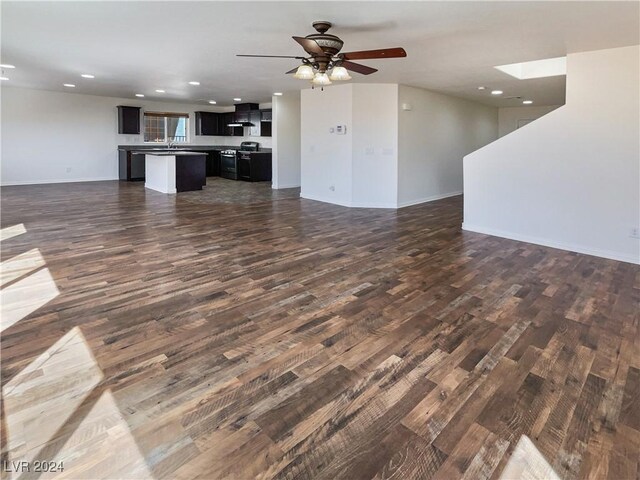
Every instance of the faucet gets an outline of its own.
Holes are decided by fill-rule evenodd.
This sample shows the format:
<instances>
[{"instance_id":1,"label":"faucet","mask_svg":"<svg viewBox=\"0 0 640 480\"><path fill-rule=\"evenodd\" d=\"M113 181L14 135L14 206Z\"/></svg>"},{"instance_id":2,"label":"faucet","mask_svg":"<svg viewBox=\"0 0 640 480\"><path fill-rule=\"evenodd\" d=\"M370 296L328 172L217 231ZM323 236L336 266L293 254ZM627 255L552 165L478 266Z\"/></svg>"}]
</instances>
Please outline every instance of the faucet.
<instances>
[{"instance_id":1,"label":"faucet","mask_svg":"<svg viewBox=\"0 0 640 480\"><path fill-rule=\"evenodd\" d=\"M175 148L175 141L171 140L169 140L168 145L168 149L172 149Z\"/></svg>"}]
</instances>

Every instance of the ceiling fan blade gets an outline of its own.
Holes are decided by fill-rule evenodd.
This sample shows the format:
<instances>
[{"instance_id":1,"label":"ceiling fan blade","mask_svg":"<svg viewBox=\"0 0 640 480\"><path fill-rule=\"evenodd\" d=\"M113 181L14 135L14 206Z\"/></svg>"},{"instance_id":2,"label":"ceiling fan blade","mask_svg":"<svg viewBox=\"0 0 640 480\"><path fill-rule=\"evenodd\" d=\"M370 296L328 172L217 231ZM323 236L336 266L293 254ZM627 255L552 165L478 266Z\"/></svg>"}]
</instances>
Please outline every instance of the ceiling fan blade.
<instances>
[{"instance_id":1,"label":"ceiling fan blade","mask_svg":"<svg viewBox=\"0 0 640 480\"><path fill-rule=\"evenodd\" d=\"M343 60L341 65L347 69L364 75L368 75L376 72L379 70L364 65L352 62L347 60Z\"/></svg>"},{"instance_id":2,"label":"ceiling fan blade","mask_svg":"<svg viewBox=\"0 0 640 480\"><path fill-rule=\"evenodd\" d=\"M244 57L265 58L289 58L298 59L302 59L305 57L295 56L274 55L254 55L238 54L235 56L240 57Z\"/></svg>"},{"instance_id":3,"label":"ceiling fan blade","mask_svg":"<svg viewBox=\"0 0 640 480\"><path fill-rule=\"evenodd\" d=\"M315 40L302 37L293 36L292 38L302 46L307 53L314 55L319 55L324 56L326 55L320 46Z\"/></svg>"},{"instance_id":4,"label":"ceiling fan blade","mask_svg":"<svg viewBox=\"0 0 640 480\"><path fill-rule=\"evenodd\" d=\"M341 57L347 60L378 59L385 58L393 58L406 57L407 55L404 49L400 47L395 47L397 48L392 48L373 50L350 52L340 54Z\"/></svg>"},{"instance_id":5,"label":"ceiling fan blade","mask_svg":"<svg viewBox=\"0 0 640 480\"><path fill-rule=\"evenodd\" d=\"M291 74L296 72L298 68L299 67L296 67L286 72L286 74Z\"/></svg>"}]
</instances>

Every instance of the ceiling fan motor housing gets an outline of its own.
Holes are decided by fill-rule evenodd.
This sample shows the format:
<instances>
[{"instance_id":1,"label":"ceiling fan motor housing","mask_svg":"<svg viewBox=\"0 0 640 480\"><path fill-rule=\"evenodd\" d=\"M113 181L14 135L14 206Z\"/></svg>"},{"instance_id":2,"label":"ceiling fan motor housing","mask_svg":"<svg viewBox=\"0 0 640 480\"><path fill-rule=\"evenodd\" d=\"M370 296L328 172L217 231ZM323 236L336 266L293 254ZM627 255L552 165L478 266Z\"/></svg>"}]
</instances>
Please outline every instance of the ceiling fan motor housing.
<instances>
[{"instance_id":1,"label":"ceiling fan motor housing","mask_svg":"<svg viewBox=\"0 0 640 480\"><path fill-rule=\"evenodd\" d=\"M311 34L306 36L306 38L311 39L316 41L316 42L328 56L334 56L342 49L343 45L343 41L337 36L325 33L318 34Z\"/></svg>"},{"instance_id":2,"label":"ceiling fan motor housing","mask_svg":"<svg viewBox=\"0 0 640 480\"><path fill-rule=\"evenodd\" d=\"M343 48L343 41L338 37L334 35L325 33L332 27L332 23L327 21L316 21L311 24L318 33L307 35L306 38L314 40L330 58L334 56Z\"/></svg>"}]
</instances>

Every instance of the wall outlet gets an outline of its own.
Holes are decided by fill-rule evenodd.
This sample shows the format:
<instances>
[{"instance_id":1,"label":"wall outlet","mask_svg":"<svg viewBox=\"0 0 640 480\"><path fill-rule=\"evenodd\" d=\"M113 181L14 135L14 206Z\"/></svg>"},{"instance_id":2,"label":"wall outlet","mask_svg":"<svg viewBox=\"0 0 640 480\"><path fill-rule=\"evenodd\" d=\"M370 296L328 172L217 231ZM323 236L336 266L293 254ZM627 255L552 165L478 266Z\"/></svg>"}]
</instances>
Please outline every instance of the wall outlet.
<instances>
[{"instance_id":1,"label":"wall outlet","mask_svg":"<svg viewBox=\"0 0 640 480\"><path fill-rule=\"evenodd\" d=\"M640 239L640 228L636 227L633 227L630 229L629 236L632 238Z\"/></svg>"},{"instance_id":2,"label":"wall outlet","mask_svg":"<svg viewBox=\"0 0 640 480\"><path fill-rule=\"evenodd\" d=\"M330 191L335 191L335 187L334 185L330 185L329 188Z\"/></svg>"},{"instance_id":3,"label":"wall outlet","mask_svg":"<svg viewBox=\"0 0 640 480\"><path fill-rule=\"evenodd\" d=\"M72 167L66 167L66 173L71 173L72 171Z\"/></svg>"},{"instance_id":4,"label":"wall outlet","mask_svg":"<svg viewBox=\"0 0 640 480\"><path fill-rule=\"evenodd\" d=\"M365 154L368 155L373 155L374 153L374 148L372 147L369 147L365 148Z\"/></svg>"}]
</instances>

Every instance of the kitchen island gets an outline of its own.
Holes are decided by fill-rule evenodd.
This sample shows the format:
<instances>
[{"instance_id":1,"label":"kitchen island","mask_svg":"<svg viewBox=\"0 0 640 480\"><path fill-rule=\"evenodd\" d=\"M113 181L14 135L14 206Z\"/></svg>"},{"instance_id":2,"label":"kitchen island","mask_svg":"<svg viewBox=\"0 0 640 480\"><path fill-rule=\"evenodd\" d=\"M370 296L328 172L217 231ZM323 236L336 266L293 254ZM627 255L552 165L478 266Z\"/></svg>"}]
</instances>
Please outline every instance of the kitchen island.
<instances>
[{"instance_id":1,"label":"kitchen island","mask_svg":"<svg viewBox=\"0 0 640 480\"><path fill-rule=\"evenodd\" d=\"M145 144L118 145L119 179L125 181L143 181L145 170L145 154L154 151L165 151L167 147L162 144L154 143L149 143ZM239 150L241 145L211 145L189 144L179 144L179 149L203 153L207 155L206 168L206 176L221 176L221 152L227 150ZM271 148L266 148L260 147L258 152L271 152Z\"/></svg>"},{"instance_id":2,"label":"kitchen island","mask_svg":"<svg viewBox=\"0 0 640 480\"><path fill-rule=\"evenodd\" d=\"M145 188L169 194L186 191L201 190L206 183L206 154L199 152L172 150L162 151L142 151L133 153L145 155Z\"/></svg>"}]
</instances>

